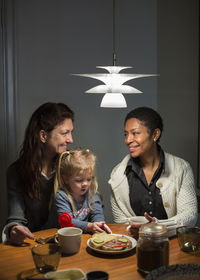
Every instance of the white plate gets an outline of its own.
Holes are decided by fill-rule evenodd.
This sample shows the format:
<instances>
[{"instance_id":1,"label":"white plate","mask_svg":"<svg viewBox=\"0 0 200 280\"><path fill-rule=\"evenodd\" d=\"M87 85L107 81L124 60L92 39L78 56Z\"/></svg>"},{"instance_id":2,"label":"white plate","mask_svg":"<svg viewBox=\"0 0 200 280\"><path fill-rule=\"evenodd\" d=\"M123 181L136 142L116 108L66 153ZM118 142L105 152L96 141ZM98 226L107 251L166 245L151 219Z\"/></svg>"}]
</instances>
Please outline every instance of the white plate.
<instances>
[{"instance_id":1,"label":"white plate","mask_svg":"<svg viewBox=\"0 0 200 280\"><path fill-rule=\"evenodd\" d=\"M110 251L98 249L95 248L90 245L90 239L87 240L87 246L94 251L99 252L97 253L108 254L114 255L118 254L122 254L130 251L136 247L137 241L133 238L129 236L125 235L117 234L111 234L115 236L123 237L123 236L130 240L132 244L131 248L125 249L127 250L115 251Z\"/></svg>"}]
</instances>

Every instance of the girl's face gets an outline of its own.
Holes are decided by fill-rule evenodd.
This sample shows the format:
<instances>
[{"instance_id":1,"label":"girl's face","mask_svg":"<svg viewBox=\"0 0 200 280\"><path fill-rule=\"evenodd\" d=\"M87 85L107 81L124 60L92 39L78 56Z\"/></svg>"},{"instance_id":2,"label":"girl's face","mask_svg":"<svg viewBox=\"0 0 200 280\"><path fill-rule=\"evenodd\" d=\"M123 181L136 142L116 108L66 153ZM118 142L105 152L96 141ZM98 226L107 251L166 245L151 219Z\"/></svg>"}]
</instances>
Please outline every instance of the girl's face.
<instances>
[{"instance_id":1,"label":"girl's face","mask_svg":"<svg viewBox=\"0 0 200 280\"><path fill-rule=\"evenodd\" d=\"M76 199L76 197L80 197L84 195L87 192L91 185L92 181L92 173L88 171L80 171L80 172L73 176L72 176L68 179L63 176L64 182L69 185L72 193L72 197L73 195Z\"/></svg>"},{"instance_id":2,"label":"girl's face","mask_svg":"<svg viewBox=\"0 0 200 280\"><path fill-rule=\"evenodd\" d=\"M132 119L128 119L125 125L125 143L128 147L132 157L136 158L137 157L143 156L148 153L151 152L152 148L155 144L155 135L150 136L149 132L147 127L141 124L139 120L135 118L130 118Z\"/></svg>"},{"instance_id":3,"label":"girl's face","mask_svg":"<svg viewBox=\"0 0 200 280\"><path fill-rule=\"evenodd\" d=\"M61 153L67 151L69 142L70 143L73 143L72 133L73 129L73 124L71 119L65 119L62 123L58 125L53 129L49 135L45 134L41 134L42 138L41 140L46 144L46 148L48 153L53 155L53 156L57 154L57 153Z\"/></svg>"}]
</instances>

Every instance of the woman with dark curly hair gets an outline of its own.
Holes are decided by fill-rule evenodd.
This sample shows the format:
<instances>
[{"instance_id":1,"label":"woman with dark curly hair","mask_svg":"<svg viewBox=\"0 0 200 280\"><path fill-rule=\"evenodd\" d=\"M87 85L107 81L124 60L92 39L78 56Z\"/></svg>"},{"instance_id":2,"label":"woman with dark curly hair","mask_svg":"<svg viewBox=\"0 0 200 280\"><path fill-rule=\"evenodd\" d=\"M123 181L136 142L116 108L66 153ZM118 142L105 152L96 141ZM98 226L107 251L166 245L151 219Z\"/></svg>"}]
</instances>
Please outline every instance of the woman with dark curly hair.
<instances>
[{"instance_id":1,"label":"woman with dark curly hair","mask_svg":"<svg viewBox=\"0 0 200 280\"><path fill-rule=\"evenodd\" d=\"M32 232L52 227L57 227L57 216L52 201L54 193L55 162L58 154L67 151L69 143L73 142L72 136L74 115L73 111L66 105L62 103L55 103L49 102L40 106L32 115L25 132L24 141L18 159L8 168L7 173L8 208L8 217L6 226L4 228L2 238L3 241L7 240L14 244L22 244L25 238L34 239Z\"/></svg>"},{"instance_id":2,"label":"woman with dark curly hair","mask_svg":"<svg viewBox=\"0 0 200 280\"><path fill-rule=\"evenodd\" d=\"M135 216L144 216L150 221L157 221L165 224L169 230L169 235L173 235L176 231L176 227L184 225L195 225L197 218L197 202L194 183L193 173L190 164L184 160L180 158L165 152L158 143L162 134L163 128L163 122L161 116L153 109L146 107L140 107L133 110L127 114L124 125L125 143L129 149L129 153L113 170L109 182L111 186L111 203L113 216L116 223L130 223L133 233L135 228L139 227L139 224L133 222Z\"/></svg>"}]
</instances>

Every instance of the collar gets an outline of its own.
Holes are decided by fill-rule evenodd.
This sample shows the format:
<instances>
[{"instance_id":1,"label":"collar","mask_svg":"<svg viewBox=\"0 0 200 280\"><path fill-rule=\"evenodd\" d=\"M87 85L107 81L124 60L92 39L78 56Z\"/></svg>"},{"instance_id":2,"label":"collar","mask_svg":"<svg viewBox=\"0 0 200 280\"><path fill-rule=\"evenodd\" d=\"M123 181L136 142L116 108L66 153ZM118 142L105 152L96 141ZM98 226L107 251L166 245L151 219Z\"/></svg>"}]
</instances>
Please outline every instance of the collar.
<instances>
[{"instance_id":1,"label":"collar","mask_svg":"<svg viewBox=\"0 0 200 280\"><path fill-rule=\"evenodd\" d=\"M41 173L42 176L47 180L53 179L51 178L54 176L55 172L55 170L53 170L50 175L49 177L45 174L42 172Z\"/></svg>"}]
</instances>

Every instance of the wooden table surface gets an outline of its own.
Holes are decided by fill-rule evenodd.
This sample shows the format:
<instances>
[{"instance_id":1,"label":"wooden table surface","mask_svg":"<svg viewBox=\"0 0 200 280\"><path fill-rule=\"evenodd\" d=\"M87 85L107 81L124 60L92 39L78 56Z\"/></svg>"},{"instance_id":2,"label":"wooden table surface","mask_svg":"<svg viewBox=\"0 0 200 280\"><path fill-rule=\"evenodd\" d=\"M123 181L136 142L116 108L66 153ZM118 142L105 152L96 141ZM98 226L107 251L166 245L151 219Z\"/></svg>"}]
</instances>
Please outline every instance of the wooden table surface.
<instances>
[{"instance_id":1,"label":"wooden table surface","mask_svg":"<svg viewBox=\"0 0 200 280\"><path fill-rule=\"evenodd\" d=\"M82 234L81 250L75 255L62 257L59 264L58 270L74 268L80 268L86 273L93 270L103 270L109 272L109 280L117 280L121 279L130 280L137 280L144 279L137 270L137 265L135 249L127 253L120 255L102 255L94 252L89 248L87 246L87 241L91 236L88 234ZM19 247L8 245L0 244L0 279L4 280L25 279L25 276L31 274L34 269L34 265L30 249L30 248L37 243L35 241L27 240L27 246ZM200 256L195 256L181 251L179 247L177 238L175 238L170 240L170 257L169 264L192 263L200 263ZM113 224L109 225L113 233L126 234L126 225ZM50 236L56 233L57 229L48 229L50 230L40 231L35 233L35 237L41 237Z\"/></svg>"}]
</instances>

